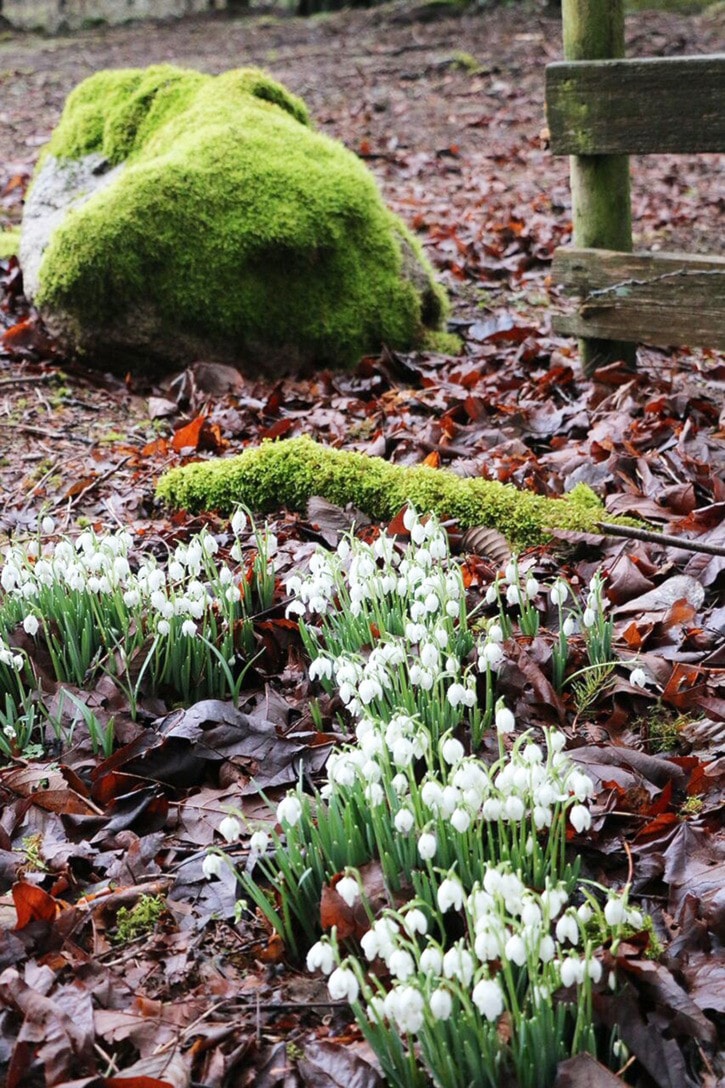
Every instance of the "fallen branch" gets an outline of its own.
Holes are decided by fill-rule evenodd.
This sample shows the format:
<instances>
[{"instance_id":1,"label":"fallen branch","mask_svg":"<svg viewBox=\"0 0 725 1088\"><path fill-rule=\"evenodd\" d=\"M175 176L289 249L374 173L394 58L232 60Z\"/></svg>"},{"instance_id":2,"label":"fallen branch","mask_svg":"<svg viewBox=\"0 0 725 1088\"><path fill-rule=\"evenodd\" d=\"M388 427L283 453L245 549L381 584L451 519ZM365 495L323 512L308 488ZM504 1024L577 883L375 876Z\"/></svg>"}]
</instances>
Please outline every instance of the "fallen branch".
<instances>
[{"instance_id":1,"label":"fallen branch","mask_svg":"<svg viewBox=\"0 0 725 1088\"><path fill-rule=\"evenodd\" d=\"M612 535L672 546L684 550L721 556L725 556L725 546L706 542L690 540L674 535L655 532L634 527L606 522L599 522L599 528L608 535Z\"/></svg>"}]
</instances>

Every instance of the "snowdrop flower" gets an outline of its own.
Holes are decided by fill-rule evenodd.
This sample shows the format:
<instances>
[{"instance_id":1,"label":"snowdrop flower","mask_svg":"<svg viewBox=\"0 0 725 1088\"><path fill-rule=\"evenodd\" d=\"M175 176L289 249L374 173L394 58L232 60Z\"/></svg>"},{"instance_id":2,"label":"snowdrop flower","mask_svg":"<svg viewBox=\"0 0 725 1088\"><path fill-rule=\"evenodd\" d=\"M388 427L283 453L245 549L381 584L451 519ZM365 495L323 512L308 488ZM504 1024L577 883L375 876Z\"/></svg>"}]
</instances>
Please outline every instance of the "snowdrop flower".
<instances>
[{"instance_id":1,"label":"snowdrop flower","mask_svg":"<svg viewBox=\"0 0 725 1088\"><path fill-rule=\"evenodd\" d=\"M31 636L35 636L39 628L39 620L34 614L27 614L23 621L23 627L26 633Z\"/></svg>"},{"instance_id":2,"label":"snowdrop flower","mask_svg":"<svg viewBox=\"0 0 725 1088\"><path fill-rule=\"evenodd\" d=\"M602 977L603 971L601 963L596 959L589 959L587 966L587 972L590 978L595 984L599 983Z\"/></svg>"},{"instance_id":3,"label":"snowdrop flower","mask_svg":"<svg viewBox=\"0 0 725 1088\"><path fill-rule=\"evenodd\" d=\"M389 1019L394 1022L401 1034L414 1034L418 1032L424 1023L424 1000L422 994L414 986L400 986L390 991L385 999L385 1009Z\"/></svg>"},{"instance_id":4,"label":"snowdrop flower","mask_svg":"<svg viewBox=\"0 0 725 1088\"><path fill-rule=\"evenodd\" d=\"M442 914L453 908L458 911L462 908L464 901L464 890L459 880L452 878L445 878L439 887L437 893L437 902Z\"/></svg>"},{"instance_id":5,"label":"snowdrop flower","mask_svg":"<svg viewBox=\"0 0 725 1088\"><path fill-rule=\"evenodd\" d=\"M394 942L398 932L397 926L388 918L385 917L377 920L369 930L362 937L360 943L366 957L370 962L379 956L386 961L395 950Z\"/></svg>"},{"instance_id":6,"label":"snowdrop flower","mask_svg":"<svg viewBox=\"0 0 725 1088\"><path fill-rule=\"evenodd\" d=\"M573 806L569 814L569 818L572 825L578 834L591 827L592 820L590 810L585 806L580 804Z\"/></svg>"},{"instance_id":7,"label":"snowdrop flower","mask_svg":"<svg viewBox=\"0 0 725 1088\"><path fill-rule=\"evenodd\" d=\"M503 995L499 985L495 980L481 979L474 988L471 995L471 999L481 1014L491 1022L496 1021L503 1011L504 1007Z\"/></svg>"},{"instance_id":8,"label":"snowdrop flower","mask_svg":"<svg viewBox=\"0 0 725 1088\"><path fill-rule=\"evenodd\" d=\"M409 936L413 937L417 934L425 935L428 928L428 921L424 912L417 907L407 911L404 917L403 926Z\"/></svg>"},{"instance_id":9,"label":"snowdrop flower","mask_svg":"<svg viewBox=\"0 0 725 1088\"><path fill-rule=\"evenodd\" d=\"M358 881L353 877L347 876L339 880L335 886L335 891L344 901L349 908L352 908L360 897L360 889Z\"/></svg>"},{"instance_id":10,"label":"snowdrop flower","mask_svg":"<svg viewBox=\"0 0 725 1088\"><path fill-rule=\"evenodd\" d=\"M584 627L588 629L594 626L596 622L597 616L595 611L591 607L587 607L583 614L582 620Z\"/></svg>"},{"instance_id":11,"label":"snowdrop flower","mask_svg":"<svg viewBox=\"0 0 725 1088\"><path fill-rule=\"evenodd\" d=\"M237 508L234 513L230 522L232 531L237 537L246 531L247 525L247 517L245 513L241 508Z\"/></svg>"},{"instance_id":12,"label":"snowdrop flower","mask_svg":"<svg viewBox=\"0 0 725 1088\"><path fill-rule=\"evenodd\" d=\"M441 754L445 762L451 765L458 763L463 758L465 751L461 742L456 738L449 736L443 742L441 746Z\"/></svg>"},{"instance_id":13,"label":"snowdrop flower","mask_svg":"<svg viewBox=\"0 0 725 1088\"><path fill-rule=\"evenodd\" d=\"M555 930L557 940L562 944L566 941L573 945L577 945L580 937L580 933L575 914L568 911L558 919Z\"/></svg>"},{"instance_id":14,"label":"snowdrop flower","mask_svg":"<svg viewBox=\"0 0 725 1088\"><path fill-rule=\"evenodd\" d=\"M526 580L525 590L526 594L529 599L532 599L538 595L540 591L540 585L536 578L531 576Z\"/></svg>"},{"instance_id":15,"label":"snowdrop flower","mask_svg":"<svg viewBox=\"0 0 725 1088\"><path fill-rule=\"evenodd\" d=\"M334 966L334 951L328 941L319 941L310 948L306 958L307 971L313 972L318 970L327 976L332 973Z\"/></svg>"},{"instance_id":16,"label":"snowdrop flower","mask_svg":"<svg viewBox=\"0 0 725 1088\"><path fill-rule=\"evenodd\" d=\"M443 973L445 977L451 979L456 978L466 989L470 984L473 976L474 962L469 952L458 942L443 956Z\"/></svg>"},{"instance_id":17,"label":"snowdrop flower","mask_svg":"<svg viewBox=\"0 0 725 1088\"><path fill-rule=\"evenodd\" d=\"M435 1020L441 1021L445 1021L449 1019L451 1015L453 1005L450 993L446 989L438 988L431 993L429 999L429 1006L431 1013Z\"/></svg>"},{"instance_id":18,"label":"snowdrop flower","mask_svg":"<svg viewBox=\"0 0 725 1088\"><path fill-rule=\"evenodd\" d=\"M311 662L309 669L309 677L311 681L323 679L330 680L332 677L332 661L324 656L320 656Z\"/></svg>"},{"instance_id":19,"label":"snowdrop flower","mask_svg":"<svg viewBox=\"0 0 725 1088\"><path fill-rule=\"evenodd\" d=\"M550 588L549 595L551 602L556 606L561 607L567 598L569 590L566 582L561 579L557 579Z\"/></svg>"},{"instance_id":20,"label":"snowdrop flower","mask_svg":"<svg viewBox=\"0 0 725 1088\"><path fill-rule=\"evenodd\" d=\"M404 982L415 973L415 964L412 956L407 950L401 949L396 949L389 957L387 963L388 968L393 976L399 980Z\"/></svg>"},{"instance_id":21,"label":"snowdrop flower","mask_svg":"<svg viewBox=\"0 0 725 1088\"><path fill-rule=\"evenodd\" d=\"M41 519L40 527L42 534L46 536L50 535L54 532L56 527L55 521L51 516L47 515Z\"/></svg>"},{"instance_id":22,"label":"snowdrop flower","mask_svg":"<svg viewBox=\"0 0 725 1088\"><path fill-rule=\"evenodd\" d=\"M626 902L624 898L614 896L609 898L605 906L604 911L605 919L610 926L617 926L623 923L626 917Z\"/></svg>"},{"instance_id":23,"label":"snowdrop flower","mask_svg":"<svg viewBox=\"0 0 725 1088\"><path fill-rule=\"evenodd\" d=\"M475 691L459 683L452 683L448 689L447 694L447 699L450 705L454 708L463 705L470 708L474 706L476 701L476 695Z\"/></svg>"},{"instance_id":24,"label":"snowdrop flower","mask_svg":"<svg viewBox=\"0 0 725 1088\"><path fill-rule=\"evenodd\" d=\"M516 584L512 584L507 587L506 594L506 600L509 605L513 607L523 604L523 595L520 587Z\"/></svg>"},{"instance_id":25,"label":"snowdrop flower","mask_svg":"<svg viewBox=\"0 0 725 1088\"><path fill-rule=\"evenodd\" d=\"M418 838L418 851L419 855L422 860L430 860L435 856L437 849L437 841L435 835L426 831Z\"/></svg>"},{"instance_id":26,"label":"snowdrop flower","mask_svg":"<svg viewBox=\"0 0 725 1088\"><path fill-rule=\"evenodd\" d=\"M394 821L395 829L401 834L407 835L412 829L415 823L415 819L413 814L408 808L401 808L396 814ZM406 784L407 787L407 779Z\"/></svg>"},{"instance_id":27,"label":"snowdrop flower","mask_svg":"<svg viewBox=\"0 0 725 1088\"><path fill-rule=\"evenodd\" d=\"M167 619L162 619L157 622L156 629L158 634L163 637L167 637L170 633L171 628L169 623Z\"/></svg>"},{"instance_id":28,"label":"snowdrop flower","mask_svg":"<svg viewBox=\"0 0 725 1088\"><path fill-rule=\"evenodd\" d=\"M451 824L459 834L464 834L470 826L471 822L470 814L465 810L457 807L451 815Z\"/></svg>"},{"instance_id":29,"label":"snowdrop flower","mask_svg":"<svg viewBox=\"0 0 725 1088\"><path fill-rule=\"evenodd\" d=\"M328 991L332 1001L345 1000L351 1003L357 1001L359 994L359 985L353 971L348 968L340 967L333 971L328 980Z\"/></svg>"},{"instance_id":30,"label":"snowdrop flower","mask_svg":"<svg viewBox=\"0 0 725 1088\"><path fill-rule=\"evenodd\" d=\"M649 679L645 671L640 667L638 667L631 670L629 679L631 685L640 688L646 687L649 682Z\"/></svg>"},{"instance_id":31,"label":"snowdrop flower","mask_svg":"<svg viewBox=\"0 0 725 1088\"><path fill-rule=\"evenodd\" d=\"M240 838L242 828L238 819L231 815L227 815L219 824L219 832L229 844Z\"/></svg>"},{"instance_id":32,"label":"snowdrop flower","mask_svg":"<svg viewBox=\"0 0 725 1088\"><path fill-rule=\"evenodd\" d=\"M523 802L519 796L513 795L506 798L504 805L504 812L506 819L512 822L518 822L523 819L526 810Z\"/></svg>"},{"instance_id":33,"label":"snowdrop flower","mask_svg":"<svg viewBox=\"0 0 725 1088\"><path fill-rule=\"evenodd\" d=\"M564 621L562 628L564 635L568 638L577 633L578 631L578 624L574 616L570 615Z\"/></svg>"},{"instance_id":34,"label":"snowdrop flower","mask_svg":"<svg viewBox=\"0 0 725 1088\"><path fill-rule=\"evenodd\" d=\"M440 976L443 966L443 955L439 948L432 944L425 948L421 954L419 964L420 969L424 974L428 974L436 976Z\"/></svg>"},{"instance_id":35,"label":"snowdrop flower","mask_svg":"<svg viewBox=\"0 0 725 1088\"><path fill-rule=\"evenodd\" d=\"M497 580L489 586L485 595L485 601L488 605L492 605L497 602L499 589L499 584Z\"/></svg>"},{"instance_id":36,"label":"snowdrop flower","mask_svg":"<svg viewBox=\"0 0 725 1088\"><path fill-rule=\"evenodd\" d=\"M512 712L500 700L495 713L495 722L496 728L499 734L511 733L515 728L515 718Z\"/></svg>"},{"instance_id":37,"label":"snowdrop flower","mask_svg":"<svg viewBox=\"0 0 725 1088\"><path fill-rule=\"evenodd\" d=\"M192 619L188 619L183 622L181 629L182 636L193 637L197 634L197 624Z\"/></svg>"},{"instance_id":38,"label":"snowdrop flower","mask_svg":"<svg viewBox=\"0 0 725 1088\"><path fill-rule=\"evenodd\" d=\"M526 962L527 955L524 941L520 934L516 933L511 936L506 942L504 948L505 958L519 966L523 966Z\"/></svg>"},{"instance_id":39,"label":"snowdrop flower","mask_svg":"<svg viewBox=\"0 0 725 1088\"><path fill-rule=\"evenodd\" d=\"M483 672L488 668L496 671L504 659L504 651L498 642L494 641L488 641L479 649L478 666L479 670Z\"/></svg>"},{"instance_id":40,"label":"snowdrop flower","mask_svg":"<svg viewBox=\"0 0 725 1088\"><path fill-rule=\"evenodd\" d=\"M268 847L270 840L268 833L262 830L258 830L251 835L250 842L250 847L253 852L257 854L264 854Z\"/></svg>"},{"instance_id":41,"label":"snowdrop flower","mask_svg":"<svg viewBox=\"0 0 725 1088\"><path fill-rule=\"evenodd\" d=\"M582 924L586 925L591 919L593 915L592 909L589 903L583 903L577 910L577 914Z\"/></svg>"},{"instance_id":42,"label":"snowdrop flower","mask_svg":"<svg viewBox=\"0 0 725 1088\"><path fill-rule=\"evenodd\" d=\"M302 806L298 798L293 795L287 795L279 804L277 808L277 820L281 824L286 822L290 827L294 827L299 821L302 815Z\"/></svg>"},{"instance_id":43,"label":"snowdrop flower","mask_svg":"<svg viewBox=\"0 0 725 1088\"><path fill-rule=\"evenodd\" d=\"M576 984L582 985L586 971L586 963L575 956L570 956L561 961L560 973L562 985L568 988Z\"/></svg>"},{"instance_id":44,"label":"snowdrop flower","mask_svg":"<svg viewBox=\"0 0 725 1088\"><path fill-rule=\"evenodd\" d=\"M202 870L205 878L209 880L214 876L220 878L224 872L226 865L221 855L210 853L206 855L202 864Z\"/></svg>"}]
</instances>

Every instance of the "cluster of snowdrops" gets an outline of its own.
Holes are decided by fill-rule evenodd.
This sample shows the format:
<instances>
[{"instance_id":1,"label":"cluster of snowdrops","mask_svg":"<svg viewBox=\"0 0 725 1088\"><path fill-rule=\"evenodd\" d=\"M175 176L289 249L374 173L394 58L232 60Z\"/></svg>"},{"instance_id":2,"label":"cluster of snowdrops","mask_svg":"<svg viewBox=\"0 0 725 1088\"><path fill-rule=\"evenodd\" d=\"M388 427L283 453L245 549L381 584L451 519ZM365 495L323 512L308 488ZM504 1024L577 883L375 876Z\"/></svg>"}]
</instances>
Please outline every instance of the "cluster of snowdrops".
<instances>
[{"instance_id":1,"label":"cluster of snowdrops","mask_svg":"<svg viewBox=\"0 0 725 1088\"><path fill-rule=\"evenodd\" d=\"M405 516L408 544L382 534L372 544L345 538L335 553L320 551L311 558L308 575L292 577L286 584L311 659L310 677L341 700L354 726L355 740L331 752L324 785L316 793L301 784L278 804L276 831L257 830L251 837L252 865L238 876L249 899L282 938L290 955L327 975L330 998L348 1000L391 1085L420 1088L431 1083L449 1088L517 1083L522 1088L544 1088L554 1082L558 1062L584 1049L616 1065L623 1048L614 1034L596 1029L592 1013L592 988L617 984L611 970L603 977L601 948L642 927L643 916L629 905L627 887L619 893L583 882L566 854L567 828L581 832L590 826L591 781L566 754L564 734L550 728L540 740L517 732L513 713L495 693L515 609L521 627L539 624L535 601L544 591L535 579L521 577L515 558L489 590L487 601L499 614L479 621L469 614L461 568L449 553L447 535L435 518L422 520L410 509ZM548 590L560 616L559 681L563 683L568 639L581 630L595 666L612 645L602 581L597 575L579 603L561 578ZM324 889L340 898L344 932L321 933L320 904ZM219 828L230 843L240 836L243 824L231 813ZM208 877L217 876L228 859L212 851L204 861ZM494 751L487 759L480 746L495 736ZM634 684L647 679L632 672Z\"/></svg>"},{"instance_id":2,"label":"cluster of snowdrops","mask_svg":"<svg viewBox=\"0 0 725 1088\"><path fill-rule=\"evenodd\" d=\"M239 877L247 896L282 938L290 957L326 974L331 998L348 1000L390 1083L407 1088L465 1088L472 1083L497 1088L515 1078L520 1088L545 1088L553 1082L558 1061L585 1049L614 1064L623 1051L617 1037L596 1027L592 1013L593 987L617 984L600 951L643 925L643 917L628 904L628 888L618 893L585 883L567 856L567 831L582 832L590 826L591 782L564 751L564 734L551 728L538 737L517 731L513 713L497 694L497 678L515 622L524 635L536 635L544 592L558 611L559 631L553 648L552 681L559 691L566 682L570 640L580 635L592 669L611 668L611 634L602 579L596 575L580 602L562 578L546 589L512 560L486 593L487 618L469 614L461 566L450 556L447 535L435 518L422 519L412 509L405 514L406 542L382 534L371 544L345 537L334 553L319 550L286 587L311 660L309 677L340 699L355 740L331 752L320 791L299 787L279 802L276 831L258 830L251 836L252 864ZM23 753L40 726L60 725L44 702L33 653L42 646L61 691L67 690L100 749L112 750L113 732L93 732L92 714L78 696L105 673L126 692L133 713L141 696L167 692L186 702L210 696L238 699L254 649L253 615L274 601L276 539L265 528L242 544L248 521L240 510L231 521L230 564L219 559L219 541L205 530L163 555L146 555L133 568L130 534L83 532L77 539L35 540L8 548L0 575L0 718L0 748L8 758ZM336 895L349 925L322 934L319 911L323 889ZM240 837L243 825L230 813L219 829L228 842ZM228 859L212 851L203 862L207 876L217 874ZM640 685L647 679L635 666L629 680Z\"/></svg>"}]
</instances>

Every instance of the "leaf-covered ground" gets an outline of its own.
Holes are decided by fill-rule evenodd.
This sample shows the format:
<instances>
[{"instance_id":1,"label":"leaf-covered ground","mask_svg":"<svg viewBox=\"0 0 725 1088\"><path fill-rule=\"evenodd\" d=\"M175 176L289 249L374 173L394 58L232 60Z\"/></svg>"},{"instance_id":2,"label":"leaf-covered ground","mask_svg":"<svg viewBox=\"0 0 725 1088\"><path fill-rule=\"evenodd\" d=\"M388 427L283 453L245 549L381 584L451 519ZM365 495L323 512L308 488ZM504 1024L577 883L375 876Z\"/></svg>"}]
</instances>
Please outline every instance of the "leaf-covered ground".
<instances>
[{"instance_id":1,"label":"leaf-covered ground","mask_svg":"<svg viewBox=\"0 0 725 1088\"><path fill-rule=\"evenodd\" d=\"M159 553L205 524L228 546L226 526L212 516L194 520L158 509L152 495L160 472L191 458L225 455L266 438L302 434L411 465L424 461L555 495L582 481L602 494L611 513L634 513L670 533L725 546L724 359L712 352L642 350L636 377L613 365L584 382L572 342L552 336L548 276L553 248L569 239L568 167L545 150L542 67L560 56L558 22L508 8L447 17L398 5L313 21L198 19L177 26L96 31L70 39L16 38L0 42L0 227L16 224L30 171L72 85L96 68L167 60L215 71L246 63L262 64L306 98L319 124L366 158L391 205L417 230L454 300L453 324L466 345L460 357L381 355L346 375L324 373L312 382L261 383L202 361L164 383L95 374L58 358L22 299L20 273L14 262L0 262L0 484L0 534L11 537L35 531L40 514L52 513L60 530L130 528L141 548ZM238 712L221 703L179 709L149 700L140 724L131 721L122 694L103 681L94 697L99 717L116 719L118 751L101 763L79 729L73 747L0 768L0 1077L9 1085L282 1086L380 1083L345 1009L330 1003L324 982L290 968L262 923L234 922L234 879L205 880L201 865L228 805L264 819L263 788L274 799L306 769L319 773L339 724L326 706L323 736L314 733L304 655L294 624L284 618L282 580L321 544L335 544L346 515L319 505L306 516L278 514L280 605L255 623L260 656ZM517 639L499 685L522 727L558 724L597 785L593 828L574 844L594 879L622 886L631 877L635 897L652 915L665 954L653 961L634 943L619 954L632 994L625 1014L639 1025L637 1056L621 1079L642 1086L718 1085L724 1073L716 1053L725 1013L722 793L725 746L725 618L723 557L602 536L561 538L525 558L531 570L550 580L559 570L581 585L602 568L614 611L618 653L637 656L655 683L637 691L621 675L583 715L547 681L550 638ZM638 245L716 252L722 243L721 159L636 160L633 195ZM642 55L714 52L722 45L723 17L643 13L629 21L630 51ZM141 932L119 932L119 912L144 896L162 896L163 911ZM472 594L489 584L496 566L475 554L467 561ZM596 1084L583 1069L562 1075L561 1085ZM233 849L241 867L248 851L244 840Z\"/></svg>"}]
</instances>

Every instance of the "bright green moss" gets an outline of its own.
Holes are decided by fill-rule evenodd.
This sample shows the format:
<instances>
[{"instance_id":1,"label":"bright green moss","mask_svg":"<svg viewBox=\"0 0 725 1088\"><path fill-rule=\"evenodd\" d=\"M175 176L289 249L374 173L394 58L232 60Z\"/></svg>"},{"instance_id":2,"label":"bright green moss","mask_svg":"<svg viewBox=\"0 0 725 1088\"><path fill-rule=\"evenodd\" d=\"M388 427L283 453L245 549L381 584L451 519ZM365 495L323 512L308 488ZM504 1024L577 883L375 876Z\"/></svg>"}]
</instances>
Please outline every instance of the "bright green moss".
<instances>
[{"instance_id":1,"label":"bright green moss","mask_svg":"<svg viewBox=\"0 0 725 1088\"><path fill-rule=\"evenodd\" d=\"M17 255L19 247L20 237L18 230L9 230L5 231L0 231L0 259L6 259Z\"/></svg>"},{"instance_id":2,"label":"bright green moss","mask_svg":"<svg viewBox=\"0 0 725 1088\"><path fill-rule=\"evenodd\" d=\"M485 525L497 528L518 548L546 541L552 528L594 530L606 513L593 491L581 484L564 498L548 498L494 481L458 477L453 472L420 466L404 467L362 454L322 446L306 437L277 442L266 442L233 458L194 464L171 470L160 479L157 494L174 507L194 511L215 509L227 514L239 502L260 513L283 505L301 510L313 494L340 505L352 503L374 519L390 519L409 501L419 510L457 519L462 528Z\"/></svg>"},{"instance_id":3,"label":"bright green moss","mask_svg":"<svg viewBox=\"0 0 725 1088\"><path fill-rule=\"evenodd\" d=\"M71 94L45 154L61 159L101 153L111 165L126 164L117 177L69 215L53 235L40 270L39 308L62 315L66 335L79 350L103 350L105 330L128 321L129 340L151 310L160 358L164 353L164 333L204 345L206 357L234 358L251 372L255 366L273 372L302 365L349 366L384 344L404 351L423 342L427 331L440 328L448 305L416 240L383 203L372 175L355 155L310 127L306 106L263 73L253 69L233 71L214 77L166 66L96 73Z\"/></svg>"}]
</instances>

